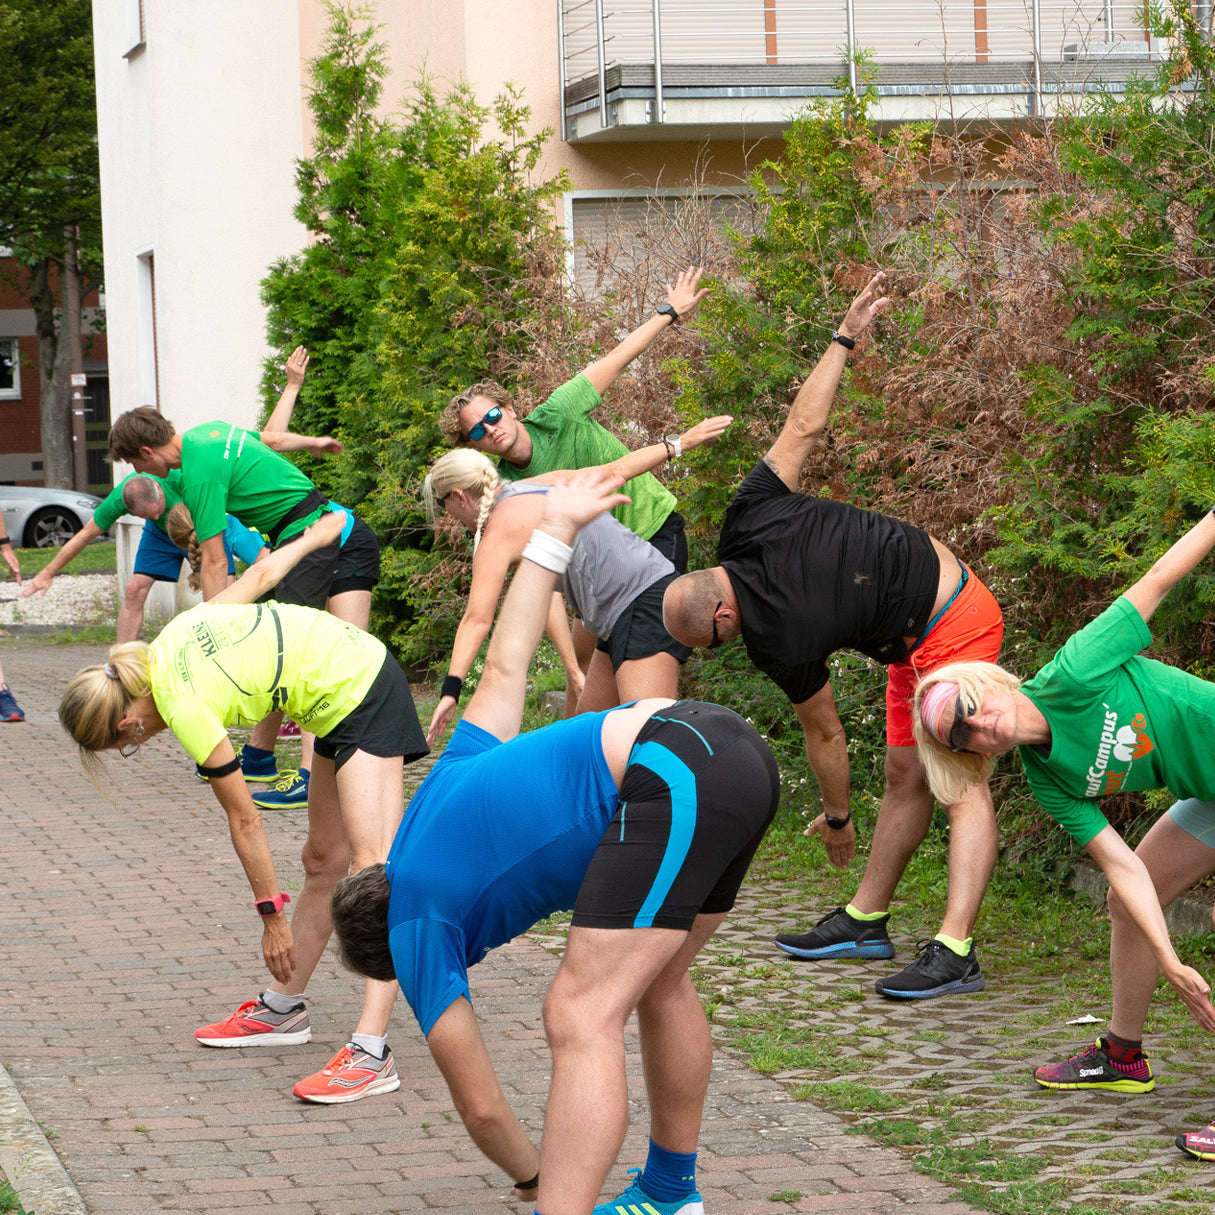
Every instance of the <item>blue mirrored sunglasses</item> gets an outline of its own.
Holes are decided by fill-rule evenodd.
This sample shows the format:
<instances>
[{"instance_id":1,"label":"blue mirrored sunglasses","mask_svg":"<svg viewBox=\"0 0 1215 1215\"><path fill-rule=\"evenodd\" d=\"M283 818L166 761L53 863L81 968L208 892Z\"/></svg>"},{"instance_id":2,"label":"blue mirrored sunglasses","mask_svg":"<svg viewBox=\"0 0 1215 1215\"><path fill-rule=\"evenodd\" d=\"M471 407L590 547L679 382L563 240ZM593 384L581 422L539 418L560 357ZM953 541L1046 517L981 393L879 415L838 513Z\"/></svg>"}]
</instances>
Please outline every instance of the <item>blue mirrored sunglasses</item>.
<instances>
[{"instance_id":1,"label":"blue mirrored sunglasses","mask_svg":"<svg viewBox=\"0 0 1215 1215\"><path fill-rule=\"evenodd\" d=\"M467 441L474 442L481 440L486 432L486 424L494 425L502 418L502 409L495 405L483 417L479 422L470 428L467 434Z\"/></svg>"}]
</instances>

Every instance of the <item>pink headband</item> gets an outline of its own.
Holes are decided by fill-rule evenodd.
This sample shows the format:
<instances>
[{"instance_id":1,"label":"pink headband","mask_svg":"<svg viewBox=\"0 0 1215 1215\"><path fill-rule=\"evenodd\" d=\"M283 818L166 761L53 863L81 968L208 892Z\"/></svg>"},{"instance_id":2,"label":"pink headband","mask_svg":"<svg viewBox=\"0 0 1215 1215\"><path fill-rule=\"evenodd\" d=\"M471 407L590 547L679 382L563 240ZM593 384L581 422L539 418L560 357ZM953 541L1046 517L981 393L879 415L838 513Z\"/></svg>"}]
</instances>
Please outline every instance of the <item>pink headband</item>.
<instances>
[{"instance_id":1,"label":"pink headband","mask_svg":"<svg viewBox=\"0 0 1215 1215\"><path fill-rule=\"evenodd\" d=\"M949 747L948 734L941 731L941 723L946 711L954 705L960 693L959 686L952 682L943 681L934 684L922 698L919 707L920 719L928 733L942 746Z\"/></svg>"}]
</instances>

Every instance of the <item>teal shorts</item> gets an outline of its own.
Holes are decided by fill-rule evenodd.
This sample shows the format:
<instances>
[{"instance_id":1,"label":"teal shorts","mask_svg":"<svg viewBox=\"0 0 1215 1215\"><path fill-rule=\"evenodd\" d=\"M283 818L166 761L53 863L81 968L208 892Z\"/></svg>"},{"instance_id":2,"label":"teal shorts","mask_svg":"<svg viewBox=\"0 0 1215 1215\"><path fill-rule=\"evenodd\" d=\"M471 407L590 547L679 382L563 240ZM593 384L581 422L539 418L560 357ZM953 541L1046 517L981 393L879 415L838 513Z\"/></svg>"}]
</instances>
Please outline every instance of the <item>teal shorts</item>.
<instances>
[{"instance_id":1,"label":"teal shorts","mask_svg":"<svg viewBox=\"0 0 1215 1215\"><path fill-rule=\"evenodd\" d=\"M1178 800L1171 806L1168 813L1176 824L1184 831L1206 846L1215 849L1215 801L1205 801L1197 799Z\"/></svg>"}]
</instances>

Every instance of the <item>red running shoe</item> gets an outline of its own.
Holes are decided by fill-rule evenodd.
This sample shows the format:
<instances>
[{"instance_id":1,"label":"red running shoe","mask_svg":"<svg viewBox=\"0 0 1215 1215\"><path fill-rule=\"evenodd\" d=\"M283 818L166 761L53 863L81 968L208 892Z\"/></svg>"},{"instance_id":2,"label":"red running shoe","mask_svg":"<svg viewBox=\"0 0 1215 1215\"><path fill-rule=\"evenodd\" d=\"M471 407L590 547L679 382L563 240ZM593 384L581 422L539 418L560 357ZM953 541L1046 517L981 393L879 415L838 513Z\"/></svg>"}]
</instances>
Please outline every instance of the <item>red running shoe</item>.
<instances>
[{"instance_id":1,"label":"red running shoe","mask_svg":"<svg viewBox=\"0 0 1215 1215\"><path fill-rule=\"evenodd\" d=\"M201 1027L195 1031L195 1039L200 1045L216 1047L272 1046L296 1045L309 1042L311 1037L309 1020L305 1005L301 1002L286 1013L276 1013L259 999L243 1003L234 1013L222 1021Z\"/></svg>"},{"instance_id":2,"label":"red running shoe","mask_svg":"<svg viewBox=\"0 0 1215 1215\"><path fill-rule=\"evenodd\" d=\"M1178 1148L1194 1158L1206 1161L1215 1161L1215 1123L1211 1123L1200 1132L1183 1134L1176 1137L1175 1142Z\"/></svg>"},{"instance_id":3,"label":"red running shoe","mask_svg":"<svg viewBox=\"0 0 1215 1215\"><path fill-rule=\"evenodd\" d=\"M298 1099L323 1104L332 1104L352 1102L370 1095L392 1092L401 1086L391 1051L386 1049L384 1058L380 1059L352 1043L347 1043L324 1068L296 1084L292 1092Z\"/></svg>"}]
</instances>

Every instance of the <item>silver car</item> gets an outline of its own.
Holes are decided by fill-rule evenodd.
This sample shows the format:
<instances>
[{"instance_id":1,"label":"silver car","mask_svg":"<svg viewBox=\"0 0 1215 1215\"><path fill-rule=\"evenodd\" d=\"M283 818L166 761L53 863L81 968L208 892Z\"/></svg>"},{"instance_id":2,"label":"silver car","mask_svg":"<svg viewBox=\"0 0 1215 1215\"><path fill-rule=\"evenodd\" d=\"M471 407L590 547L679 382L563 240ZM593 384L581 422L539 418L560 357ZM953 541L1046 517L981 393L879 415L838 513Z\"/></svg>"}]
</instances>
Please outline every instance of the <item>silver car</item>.
<instances>
[{"instance_id":1,"label":"silver car","mask_svg":"<svg viewBox=\"0 0 1215 1215\"><path fill-rule=\"evenodd\" d=\"M16 547L58 547L70 540L91 518L101 499L71 490L21 486L0 485L0 505L9 536Z\"/></svg>"}]
</instances>

